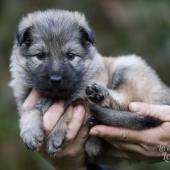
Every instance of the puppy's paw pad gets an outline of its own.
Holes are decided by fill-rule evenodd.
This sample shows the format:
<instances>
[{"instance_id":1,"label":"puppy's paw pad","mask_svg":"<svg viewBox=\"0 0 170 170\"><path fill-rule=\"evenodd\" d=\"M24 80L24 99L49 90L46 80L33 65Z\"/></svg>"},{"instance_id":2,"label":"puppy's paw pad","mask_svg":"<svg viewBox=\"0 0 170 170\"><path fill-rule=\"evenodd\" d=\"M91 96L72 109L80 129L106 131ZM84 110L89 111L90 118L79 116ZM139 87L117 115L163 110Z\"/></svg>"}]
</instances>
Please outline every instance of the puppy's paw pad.
<instances>
[{"instance_id":1,"label":"puppy's paw pad","mask_svg":"<svg viewBox=\"0 0 170 170\"><path fill-rule=\"evenodd\" d=\"M24 143L28 149L34 151L34 150L38 150L42 145L44 141L44 134L42 130L43 129L38 128L40 129L30 129L26 131L24 131L21 135L22 138Z\"/></svg>"},{"instance_id":2,"label":"puppy's paw pad","mask_svg":"<svg viewBox=\"0 0 170 170\"><path fill-rule=\"evenodd\" d=\"M52 132L54 133L50 134L47 140L47 151L50 156L55 156L55 153L60 151L62 148L64 140L64 133L62 132L56 131L58 132Z\"/></svg>"},{"instance_id":3,"label":"puppy's paw pad","mask_svg":"<svg viewBox=\"0 0 170 170\"><path fill-rule=\"evenodd\" d=\"M103 101L108 94L106 89L100 85L99 85L95 83L94 84L87 86L86 90L86 94L89 99L93 102L95 103L99 103Z\"/></svg>"}]
</instances>

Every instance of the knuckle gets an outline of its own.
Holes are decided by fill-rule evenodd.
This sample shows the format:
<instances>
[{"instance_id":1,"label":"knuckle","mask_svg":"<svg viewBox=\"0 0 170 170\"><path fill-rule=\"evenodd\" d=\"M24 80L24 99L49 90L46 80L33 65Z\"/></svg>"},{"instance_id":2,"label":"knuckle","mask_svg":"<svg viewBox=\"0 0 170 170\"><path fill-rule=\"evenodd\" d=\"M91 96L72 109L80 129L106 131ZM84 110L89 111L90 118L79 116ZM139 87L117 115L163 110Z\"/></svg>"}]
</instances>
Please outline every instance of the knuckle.
<instances>
[{"instance_id":1,"label":"knuckle","mask_svg":"<svg viewBox=\"0 0 170 170\"><path fill-rule=\"evenodd\" d=\"M126 132L126 131L122 129L121 132L120 140L125 142L129 139L128 138L127 135L128 137L128 132Z\"/></svg>"}]
</instances>

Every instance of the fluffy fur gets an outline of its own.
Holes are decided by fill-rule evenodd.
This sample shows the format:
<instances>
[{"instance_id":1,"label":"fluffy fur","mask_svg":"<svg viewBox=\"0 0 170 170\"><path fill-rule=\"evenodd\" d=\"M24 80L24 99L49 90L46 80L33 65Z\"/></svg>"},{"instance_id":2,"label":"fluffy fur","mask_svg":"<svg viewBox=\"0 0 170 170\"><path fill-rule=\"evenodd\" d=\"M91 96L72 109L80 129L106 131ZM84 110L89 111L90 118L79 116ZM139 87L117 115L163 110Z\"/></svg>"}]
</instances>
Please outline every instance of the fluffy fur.
<instances>
[{"instance_id":1,"label":"fluffy fur","mask_svg":"<svg viewBox=\"0 0 170 170\"><path fill-rule=\"evenodd\" d=\"M66 102L66 106L73 102L81 99L86 103L91 103L90 108L94 115L92 124L96 118L99 123L138 129L153 127L162 123L158 120L150 117L145 117L139 116L134 113L129 112L128 108L128 104L133 101L139 101L157 104L170 104L170 90L159 78L153 69L147 65L145 61L135 55L120 56L116 58L112 57L105 58L100 55L94 45L94 34L83 15L77 12L73 12L61 10L49 10L31 13L22 19L18 26L11 57L10 69L12 77L10 85L13 89L20 116L20 134L24 142L28 148L34 150L40 147L44 142L44 135L42 127L42 116L53 102L62 99ZM122 157L115 148L97 138L89 138L85 146L88 162L113 163L113 156L117 161L116 157ZM65 126L70 115L64 114L60 121L46 139L47 150L49 154L54 154L61 149L65 136L66 131ZM39 91L42 96L33 109L27 113L22 114L22 105L28 94L33 88Z\"/></svg>"}]
</instances>

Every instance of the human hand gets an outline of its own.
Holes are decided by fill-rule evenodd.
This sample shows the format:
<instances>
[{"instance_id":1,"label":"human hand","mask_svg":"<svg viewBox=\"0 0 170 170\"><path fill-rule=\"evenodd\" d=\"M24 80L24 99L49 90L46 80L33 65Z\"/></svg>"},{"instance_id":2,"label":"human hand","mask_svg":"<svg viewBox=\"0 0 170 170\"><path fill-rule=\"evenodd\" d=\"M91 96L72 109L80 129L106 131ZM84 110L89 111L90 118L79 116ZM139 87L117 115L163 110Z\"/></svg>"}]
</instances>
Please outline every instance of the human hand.
<instances>
[{"instance_id":1,"label":"human hand","mask_svg":"<svg viewBox=\"0 0 170 170\"><path fill-rule=\"evenodd\" d=\"M134 159L152 162L164 160L166 161L170 155L167 154L170 153L170 132L169 134L170 128L170 106L164 105L153 105L144 103L140 103L136 102L137 103L132 103L129 105L129 109L134 112L141 115L150 116L160 119L162 122L161 126L153 128L142 130L133 130L124 128L107 126L101 125L96 126L91 129L90 134L96 136L101 137L108 141L108 142L112 144L113 147L119 150L122 156L126 159Z\"/></svg>"},{"instance_id":2,"label":"human hand","mask_svg":"<svg viewBox=\"0 0 170 170\"><path fill-rule=\"evenodd\" d=\"M75 170L85 170L86 168L84 162L84 146L83 146L87 138L88 133L88 129L86 126L82 127L84 121L85 115L86 117L85 109L83 105L79 104L75 106L70 106L65 113L64 112L64 105L62 101L60 102L54 103L48 110L43 117L43 122L44 130L47 137L50 132L51 132L63 114L68 114L69 113L71 115L70 122L68 122L67 127L67 132L65 142L62 151L58 152L54 158L53 157L49 157L44 148L43 147L40 151L46 159L52 163L57 169L62 170L71 170L72 168ZM23 105L23 109L25 110L29 110L33 108L37 101L38 101L39 95L35 90L32 90L32 91L27 98Z\"/></svg>"}]
</instances>

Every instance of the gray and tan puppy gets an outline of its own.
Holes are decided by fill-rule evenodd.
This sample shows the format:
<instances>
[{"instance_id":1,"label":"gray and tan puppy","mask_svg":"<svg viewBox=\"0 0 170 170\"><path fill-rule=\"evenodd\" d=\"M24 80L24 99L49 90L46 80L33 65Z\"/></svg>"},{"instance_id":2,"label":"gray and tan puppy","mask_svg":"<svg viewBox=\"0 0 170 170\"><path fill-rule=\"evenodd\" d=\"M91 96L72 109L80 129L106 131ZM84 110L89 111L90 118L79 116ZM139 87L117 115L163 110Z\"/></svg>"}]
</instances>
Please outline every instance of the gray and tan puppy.
<instances>
[{"instance_id":1,"label":"gray and tan puppy","mask_svg":"<svg viewBox=\"0 0 170 170\"><path fill-rule=\"evenodd\" d=\"M158 104L170 104L170 91L168 87L164 85L156 74L141 58L134 55L122 56L116 58L112 57L106 58L100 55L94 45L94 34L91 30L84 16L77 12L72 12L61 10L49 10L41 12L40 11L29 14L21 20L19 24L13 48L11 59L10 70L12 75L12 79L10 84L13 89L20 115L20 134L24 142L28 148L34 150L40 147L44 142L44 134L42 126L42 116L53 102L63 99L67 105L78 100L82 100L87 103L91 103L90 108L98 122L103 124L119 126L136 129L140 129L157 126L161 123L159 120L149 117L143 117L128 111L128 104L132 101L139 101ZM109 158L114 156L115 150L110 148L108 143L102 144L101 140L94 138L89 138L85 147L89 161L99 161L108 162ZM66 125L69 115L64 114L60 121L46 139L47 150L49 154L55 154L62 146L65 137L66 129ZM33 88L39 91L41 97L34 108L26 113L22 114L22 105L28 94ZM101 152L103 150L108 152Z\"/></svg>"}]
</instances>

